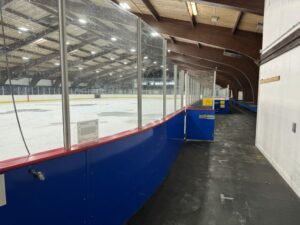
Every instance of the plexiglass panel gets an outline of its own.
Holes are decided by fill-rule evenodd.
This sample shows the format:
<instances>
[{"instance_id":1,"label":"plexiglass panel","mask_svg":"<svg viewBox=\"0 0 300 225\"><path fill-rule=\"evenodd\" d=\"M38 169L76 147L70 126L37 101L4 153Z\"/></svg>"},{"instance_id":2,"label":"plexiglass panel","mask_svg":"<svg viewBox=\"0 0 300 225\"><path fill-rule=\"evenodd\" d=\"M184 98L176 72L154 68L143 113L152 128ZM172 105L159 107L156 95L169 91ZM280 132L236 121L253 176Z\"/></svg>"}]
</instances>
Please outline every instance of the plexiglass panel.
<instances>
[{"instance_id":1,"label":"plexiglass panel","mask_svg":"<svg viewBox=\"0 0 300 225\"><path fill-rule=\"evenodd\" d=\"M66 6L68 18L67 23L67 44L69 71L71 134L72 144L82 143L96 138L110 135L137 127L137 96L136 91L137 85L136 81L137 77L137 18L113 4L107 0L98 1L68 0ZM86 135L87 139L81 138Z\"/></svg>"},{"instance_id":2,"label":"plexiglass panel","mask_svg":"<svg viewBox=\"0 0 300 225\"><path fill-rule=\"evenodd\" d=\"M142 46L141 44L142 51L141 53L143 62L142 66L142 122L144 125L154 121L163 117L163 59L163 38L146 23L142 22L142 35L141 33Z\"/></svg>"},{"instance_id":3,"label":"plexiglass panel","mask_svg":"<svg viewBox=\"0 0 300 225\"><path fill-rule=\"evenodd\" d=\"M32 153L63 147L62 108L61 95L59 84L61 77L59 66L59 62L58 19L57 14L58 10L57 1L46 2L42 4L37 2L28 0L15 0L7 3L2 9L2 21L3 31L2 38L7 38L6 45L6 52L8 59L9 73L12 81L7 80L7 74L3 60L3 53L1 60L2 69L1 74L4 78L2 81L2 93L7 96L12 92L14 95L17 112L26 143L31 154ZM15 116L12 110L11 97L6 97L8 102L5 106L11 109L5 110L3 106L1 109L4 117L0 119L1 123L1 131L5 131L4 138L1 138L1 144L5 146L5 151L9 151L24 152L24 143L20 143L19 133L16 128L9 132L3 127L10 127L9 124L15 122ZM14 138L10 142L16 142L12 145L9 143L10 136Z\"/></svg>"},{"instance_id":4,"label":"plexiglass panel","mask_svg":"<svg viewBox=\"0 0 300 225\"><path fill-rule=\"evenodd\" d=\"M174 64L168 60L167 62L166 75L167 75L166 82L166 95L167 93L166 100L166 113L167 115L174 112L175 110L175 104L176 90L175 82L176 74L173 73L177 71L177 68L174 69L175 64Z\"/></svg>"}]
</instances>

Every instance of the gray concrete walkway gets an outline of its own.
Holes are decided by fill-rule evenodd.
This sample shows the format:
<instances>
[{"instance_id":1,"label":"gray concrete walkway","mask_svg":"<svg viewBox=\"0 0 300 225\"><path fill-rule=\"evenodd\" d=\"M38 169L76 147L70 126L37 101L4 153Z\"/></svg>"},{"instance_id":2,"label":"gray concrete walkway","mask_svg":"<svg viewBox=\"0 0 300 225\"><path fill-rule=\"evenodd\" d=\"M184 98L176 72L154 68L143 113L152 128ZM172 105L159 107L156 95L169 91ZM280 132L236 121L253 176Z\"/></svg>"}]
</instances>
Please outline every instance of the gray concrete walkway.
<instances>
[{"instance_id":1,"label":"gray concrete walkway","mask_svg":"<svg viewBox=\"0 0 300 225\"><path fill-rule=\"evenodd\" d=\"M216 122L215 143L189 142L185 144L167 178L158 191L142 209L129 221L128 225L300 225L300 201L294 193L258 150L254 147L255 135L255 115L235 108L233 114L217 116Z\"/></svg>"}]
</instances>

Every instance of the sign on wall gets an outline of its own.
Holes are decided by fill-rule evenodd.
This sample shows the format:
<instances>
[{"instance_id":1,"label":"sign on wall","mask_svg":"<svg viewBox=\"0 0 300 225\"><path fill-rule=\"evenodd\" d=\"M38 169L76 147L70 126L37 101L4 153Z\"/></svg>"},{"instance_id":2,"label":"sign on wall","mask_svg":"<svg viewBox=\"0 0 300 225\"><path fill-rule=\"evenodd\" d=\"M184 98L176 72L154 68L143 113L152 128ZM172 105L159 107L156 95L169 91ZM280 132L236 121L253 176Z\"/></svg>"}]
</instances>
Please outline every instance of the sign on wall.
<instances>
[{"instance_id":1,"label":"sign on wall","mask_svg":"<svg viewBox=\"0 0 300 225\"><path fill-rule=\"evenodd\" d=\"M98 120L89 120L91 121L87 121L79 122L77 124L78 142L78 143L82 143L94 140L98 138Z\"/></svg>"},{"instance_id":2,"label":"sign on wall","mask_svg":"<svg viewBox=\"0 0 300 225\"><path fill-rule=\"evenodd\" d=\"M5 179L4 174L0 174L0 207L6 205L6 196L5 183Z\"/></svg>"}]
</instances>

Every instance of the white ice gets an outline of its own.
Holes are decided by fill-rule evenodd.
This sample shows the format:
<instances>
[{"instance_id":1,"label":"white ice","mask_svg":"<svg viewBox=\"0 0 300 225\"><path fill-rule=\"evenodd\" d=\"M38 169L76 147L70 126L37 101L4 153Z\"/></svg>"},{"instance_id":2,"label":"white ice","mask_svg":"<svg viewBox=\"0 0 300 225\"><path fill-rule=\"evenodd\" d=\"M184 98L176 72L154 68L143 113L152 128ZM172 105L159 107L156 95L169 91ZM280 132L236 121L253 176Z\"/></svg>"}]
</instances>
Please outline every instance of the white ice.
<instances>
[{"instance_id":1,"label":"white ice","mask_svg":"<svg viewBox=\"0 0 300 225\"><path fill-rule=\"evenodd\" d=\"M99 137L102 137L133 129L137 127L137 102L136 98L109 98L105 99L75 100L70 102L71 138L72 144L77 144L77 122L92 120L97 119L99 126ZM16 104L20 122L26 143L31 154L53 149L63 147L62 105L60 101L47 101L43 102L25 102ZM0 104L0 161L21 156L28 155L21 137L16 118L12 104L7 103L5 104ZM163 112L163 102L162 98L143 98L142 106L143 115L142 120L144 125L155 120L162 118ZM167 114L174 112L174 98L167 98ZM176 106L177 110L180 105L180 98L178 98Z\"/></svg>"}]
</instances>

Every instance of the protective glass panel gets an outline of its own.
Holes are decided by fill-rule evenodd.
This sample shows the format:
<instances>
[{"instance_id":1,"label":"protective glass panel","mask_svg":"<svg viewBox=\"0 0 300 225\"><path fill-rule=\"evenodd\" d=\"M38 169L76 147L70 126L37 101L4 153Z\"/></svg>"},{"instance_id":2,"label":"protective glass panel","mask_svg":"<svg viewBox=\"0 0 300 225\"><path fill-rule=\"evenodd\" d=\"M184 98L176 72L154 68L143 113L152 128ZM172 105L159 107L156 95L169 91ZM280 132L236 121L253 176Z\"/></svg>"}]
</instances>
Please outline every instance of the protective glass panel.
<instances>
[{"instance_id":1,"label":"protective glass panel","mask_svg":"<svg viewBox=\"0 0 300 225\"><path fill-rule=\"evenodd\" d=\"M200 92L199 90L200 96L200 103L199 103L201 107L213 108L214 94L214 88L215 86L214 81L215 83L214 75L214 71L200 71L196 79L200 84L199 83L200 88L199 86Z\"/></svg>"},{"instance_id":2,"label":"protective glass panel","mask_svg":"<svg viewBox=\"0 0 300 225\"><path fill-rule=\"evenodd\" d=\"M174 112L175 110L175 100L176 90L175 82L176 74L173 73L177 71L177 68L174 69L175 64L174 64L169 61L167 61L166 76L167 74L166 81L166 113L167 115Z\"/></svg>"},{"instance_id":3,"label":"protective glass panel","mask_svg":"<svg viewBox=\"0 0 300 225\"><path fill-rule=\"evenodd\" d=\"M215 100L216 98L219 99L224 99L228 100L229 98L229 86L225 88L222 87L218 85L216 85L215 90Z\"/></svg>"},{"instance_id":4,"label":"protective glass panel","mask_svg":"<svg viewBox=\"0 0 300 225\"><path fill-rule=\"evenodd\" d=\"M58 10L57 1L46 1L42 4L35 1L25 0L9 1L2 9L2 14L3 18L2 22L3 28L2 37L7 37L6 45L8 60L9 72L11 79L7 79L7 72L1 73L4 78L2 81L2 94L7 95L12 92L14 94L17 113L27 146L31 154L47 150L63 147L62 105L59 83L61 76L59 66L59 48L58 19L57 14ZM6 152L11 150L24 153L24 148L19 137L19 132L14 128L15 115L12 109L12 100L9 96L7 102L10 102L4 106L10 108L5 110L1 107L2 112L0 122L6 124L1 124L1 129L5 134L5 138L1 138L1 145L5 145ZM2 54L1 62L3 69L5 66ZM9 127L7 130L3 127ZM15 137L10 140L10 137Z\"/></svg>"},{"instance_id":5,"label":"protective glass panel","mask_svg":"<svg viewBox=\"0 0 300 225\"><path fill-rule=\"evenodd\" d=\"M97 138L114 134L137 127L137 96L136 91L137 85L136 81L137 77L137 18L113 4L107 0L98 1L66 0L67 20L67 44L69 73L71 134L71 143L74 144L86 142Z\"/></svg>"},{"instance_id":6,"label":"protective glass panel","mask_svg":"<svg viewBox=\"0 0 300 225\"><path fill-rule=\"evenodd\" d=\"M178 67L177 70L177 90L176 94L177 92L176 99L176 108L177 110L183 107L184 103L184 71Z\"/></svg>"},{"instance_id":7,"label":"protective glass panel","mask_svg":"<svg viewBox=\"0 0 300 225\"><path fill-rule=\"evenodd\" d=\"M142 35L141 33L142 46L141 44L142 51L141 53L143 61L142 66L142 121L143 125L147 124L163 117L163 38L149 26L142 22Z\"/></svg>"}]
</instances>

